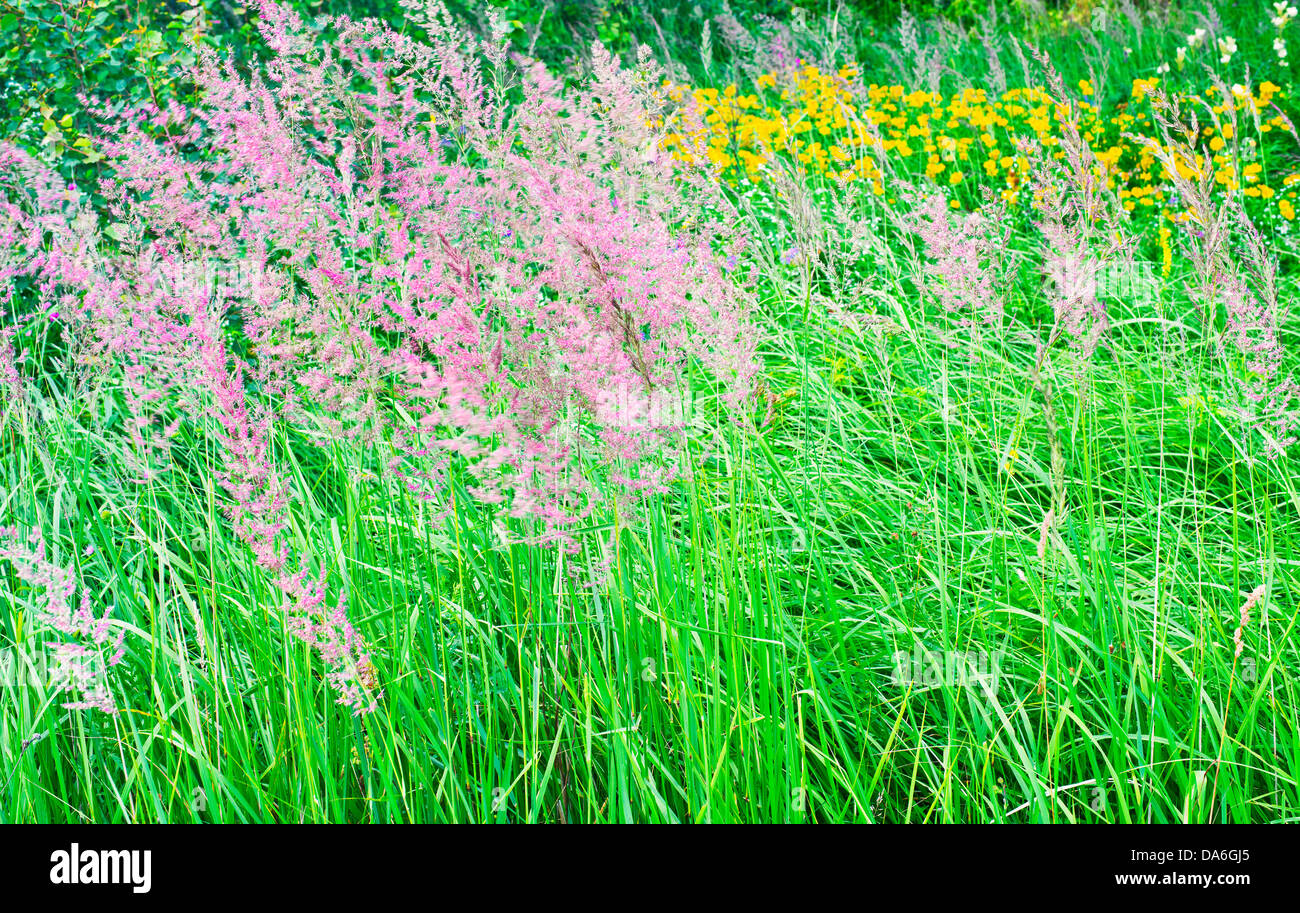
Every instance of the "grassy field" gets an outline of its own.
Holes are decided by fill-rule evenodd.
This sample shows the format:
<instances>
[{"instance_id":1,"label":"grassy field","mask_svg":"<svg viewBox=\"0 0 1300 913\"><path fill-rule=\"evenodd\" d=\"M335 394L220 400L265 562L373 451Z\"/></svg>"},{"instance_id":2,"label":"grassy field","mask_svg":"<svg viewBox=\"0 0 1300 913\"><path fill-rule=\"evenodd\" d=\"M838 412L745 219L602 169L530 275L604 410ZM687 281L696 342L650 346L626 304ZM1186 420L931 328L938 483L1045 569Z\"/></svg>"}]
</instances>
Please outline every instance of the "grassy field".
<instances>
[{"instance_id":1,"label":"grassy field","mask_svg":"<svg viewBox=\"0 0 1300 913\"><path fill-rule=\"evenodd\" d=\"M121 266L187 221L149 209L158 199L211 200L162 181L87 234L14 209L5 214L6 356L0 442L0 634L7 687L0 691L0 819L9 822L1275 822L1300 820L1299 619L1300 497L1296 450L1294 199L1300 168L1287 71L1272 42L1295 28L1283 10L1248 4L1241 21L1283 20L1263 37L1236 32L1208 7L1182 13L1007 10L1008 21L873 23L814 12L787 22L714 21L700 47L648 83L664 104L645 115L660 152L695 191L654 211L672 237L726 225L709 280L742 304L742 340L757 371L738 396L702 350L683 349L668 446L632 460L578 453L588 510L550 525L483 494L489 469L403 440L411 400L376 394L385 423L376 434L341 433L343 409L257 371L274 345L299 342L227 320L185 360L101 302L148 295L126 266L101 281L57 265L55 252L93 247ZM297 294L316 320L382 287L342 206L336 235L278 235L339 251L372 285L335 283L324 258L298 261ZM337 679L338 657L294 634L293 600L323 626L339 596L366 652ZM505 358L525 392L541 356L504 330ZM0 182L10 201L31 200L36 171L9 155ZM121 183L147 169L119 136L104 147ZM615 171L591 172L617 195L662 192ZM641 465L665 473L646 493L622 480ZM388 227L413 203L357 215ZM254 446L278 488L240 463ZM488 144L464 152L467 169L495 161ZM350 40L338 23L306 44ZM59 665L56 642L82 645ZM266 514L270 539L248 530ZM247 211L276 211L263 195ZM358 163L357 188L376 172Z\"/></svg>"}]
</instances>

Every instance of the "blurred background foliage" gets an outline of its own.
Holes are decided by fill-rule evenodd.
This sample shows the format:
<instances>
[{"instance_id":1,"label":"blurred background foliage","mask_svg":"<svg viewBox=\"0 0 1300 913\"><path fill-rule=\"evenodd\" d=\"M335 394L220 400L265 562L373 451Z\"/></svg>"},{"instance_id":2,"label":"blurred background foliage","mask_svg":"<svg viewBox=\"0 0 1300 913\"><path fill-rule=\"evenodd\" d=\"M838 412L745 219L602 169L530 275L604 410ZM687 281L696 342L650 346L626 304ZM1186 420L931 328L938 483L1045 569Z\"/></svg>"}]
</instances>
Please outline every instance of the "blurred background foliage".
<instances>
[{"instance_id":1,"label":"blurred background foliage","mask_svg":"<svg viewBox=\"0 0 1300 913\"><path fill-rule=\"evenodd\" d=\"M512 40L562 73L582 65L594 40L625 56L646 44L677 80L717 86L741 79L754 49L737 43L731 20L759 39L780 33L790 52L832 67L853 59L867 82L924 84L932 76L950 90L970 81L960 75L987 71L991 46L1014 85L1023 70L1008 39L1010 35L1051 53L1056 46L1077 48L1077 31L1088 28L1096 55L1051 55L1069 85L1103 66L1120 99L1133 78L1153 76L1193 29L1204 26L1236 35L1242 51L1238 60L1255 66L1241 76L1290 86L1289 72L1270 63L1272 32L1258 27L1270 14L1266 0L1230 6L1222 22L1206 22L1202 13L1184 13L1164 0L1134 5L1127 0L1006 0L941 0L905 4L875 0L828 0L800 5L784 0L490 0L446 0L450 11L463 21L482 22L493 7L513 26ZM86 190L95 186L99 168L92 123L79 100L84 96L101 97L117 108L143 101L193 101L194 88L182 78L186 66L194 62L196 43L231 52L243 61L259 52L254 3L237 0L0 0L0 137L38 154ZM407 33L420 31L407 5L423 0L288 0L306 18L329 15L383 18Z\"/></svg>"},{"instance_id":2,"label":"blurred background foliage","mask_svg":"<svg viewBox=\"0 0 1300 913\"><path fill-rule=\"evenodd\" d=\"M97 174L100 157L93 143L93 121L85 112L82 98L101 98L117 109L150 99L159 104L192 99L193 87L185 84L182 74L196 59L196 44L242 48L255 32L243 8L225 2L173 0L0 0L0 140L12 142L60 166L63 175L84 185Z\"/></svg>"}]
</instances>

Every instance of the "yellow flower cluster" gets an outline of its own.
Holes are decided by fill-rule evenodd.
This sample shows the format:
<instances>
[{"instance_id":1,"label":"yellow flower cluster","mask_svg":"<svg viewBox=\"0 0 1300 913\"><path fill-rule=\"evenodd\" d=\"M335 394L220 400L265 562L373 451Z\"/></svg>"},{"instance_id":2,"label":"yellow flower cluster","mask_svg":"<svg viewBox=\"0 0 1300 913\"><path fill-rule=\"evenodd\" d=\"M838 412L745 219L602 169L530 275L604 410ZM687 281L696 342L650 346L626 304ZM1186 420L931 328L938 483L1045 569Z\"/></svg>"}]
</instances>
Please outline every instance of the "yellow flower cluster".
<instances>
[{"instance_id":1,"label":"yellow flower cluster","mask_svg":"<svg viewBox=\"0 0 1300 913\"><path fill-rule=\"evenodd\" d=\"M881 162L911 176L921 174L952 189L953 208L977 201L981 187L991 187L1010 204L1022 198L1030 164L1020 144L1029 138L1060 160L1062 127L1072 117L1099 163L1100 174L1130 212L1160 216L1162 243L1169 238L1164 223L1189 218L1180 208L1169 175L1152 150L1161 148L1148 97L1160 78L1134 79L1127 99L1106 110L1093 103L1094 88L1086 79L1077 85L1082 99L1068 103L1039 88L1016 88L996 96L974 87L947 96L897 85L854 87L852 66L831 74L809 64L785 74L768 73L756 79L753 92L743 93L735 83L721 89L666 85L670 97L681 103L692 97L703 122L703 134L669 133L665 143L680 159L691 159L688 149L701 148L729 181L763 182L774 157L785 156L806 174L843 182L866 181L877 196L885 193ZM1261 148L1268 133L1292 129L1286 118L1273 112L1282 89L1267 81L1255 93L1235 85L1223 99L1215 87L1207 90L1199 110L1202 123L1195 162L1179 160L1179 170L1212 169L1217 193L1236 193L1271 204L1287 220L1295 219L1300 174L1266 175ZM1253 135L1235 137L1234 121Z\"/></svg>"}]
</instances>

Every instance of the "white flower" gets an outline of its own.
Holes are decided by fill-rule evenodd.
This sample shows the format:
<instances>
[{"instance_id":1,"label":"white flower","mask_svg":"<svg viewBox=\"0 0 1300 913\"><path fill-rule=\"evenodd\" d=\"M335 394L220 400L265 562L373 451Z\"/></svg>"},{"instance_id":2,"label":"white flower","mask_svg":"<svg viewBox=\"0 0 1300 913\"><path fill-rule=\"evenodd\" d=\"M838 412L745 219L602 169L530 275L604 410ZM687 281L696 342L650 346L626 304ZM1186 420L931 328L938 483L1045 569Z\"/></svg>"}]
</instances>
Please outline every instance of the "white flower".
<instances>
[{"instance_id":1,"label":"white flower","mask_svg":"<svg viewBox=\"0 0 1300 913\"><path fill-rule=\"evenodd\" d=\"M1285 41L1280 37L1276 37L1273 43L1273 47L1278 58L1283 60L1287 55L1287 49Z\"/></svg>"},{"instance_id":2,"label":"white flower","mask_svg":"<svg viewBox=\"0 0 1300 913\"><path fill-rule=\"evenodd\" d=\"M1178 47L1176 53L1176 62L1180 69L1185 64L1188 49L1185 47Z\"/></svg>"},{"instance_id":3,"label":"white flower","mask_svg":"<svg viewBox=\"0 0 1300 913\"><path fill-rule=\"evenodd\" d=\"M1156 72L1159 74L1165 74L1169 73L1171 69L1169 64L1166 62L1160 64L1157 68Z\"/></svg>"},{"instance_id":4,"label":"white flower","mask_svg":"<svg viewBox=\"0 0 1300 913\"><path fill-rule=\"evenodd\" d=\"M1188 46L1194 49L1200 45L1204 40L1207 34L1205 29L1198 28L1196 31L1188 36Z\"/></svg>"},{"instance_id":5,"label":"white flower","mask_svg":"<svg viewBox=\"0 0 1300 913\"><path fill-rule=\"evenodd\" d=\"M1220 52L1220 61L1223 65L1229 63L1237 50L1237 45L1234 38L1230 37L1218 40L1218 48Z\"/></svg>"}]
</instances>

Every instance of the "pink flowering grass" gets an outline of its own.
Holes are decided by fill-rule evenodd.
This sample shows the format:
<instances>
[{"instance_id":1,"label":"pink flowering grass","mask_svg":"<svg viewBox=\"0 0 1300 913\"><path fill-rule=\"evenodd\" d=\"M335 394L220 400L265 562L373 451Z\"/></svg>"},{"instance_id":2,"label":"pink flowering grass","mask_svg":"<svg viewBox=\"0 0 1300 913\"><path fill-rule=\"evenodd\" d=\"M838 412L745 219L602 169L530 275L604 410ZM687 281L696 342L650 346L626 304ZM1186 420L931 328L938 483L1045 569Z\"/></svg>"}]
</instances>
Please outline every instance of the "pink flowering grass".
<instances>
[{"instance_id":1,"label":"pink flowering grass","mask_svg":"<svg viewBox=\"0 0 1300 913\"><path fill-rule=\"evenodd\" d=\"M51 684L57 689L73 693L77 699L63 704L66 709L97 709L110 714L118 712L108 675L108 669L121 663L124 655L125 629L110 641L109 618L111 606L96 614L89 590L82 586L80 599L74 572L49 560L44 542L36 532L25 536L16 527L0 527L0 559L7 561L17 579L27 586L30 594L25 634L28 639L52 636L44 645L51 660Z\"/></svg>"},{"instance_id":2,"label":"pink flowering grass","mask_svg":"<svg viewBox=\"0 0 1300 913\"><path fill-rule=\"evenodd\" d=\"M984 325L997 328L1004 322L1004 303L999 289L1001 257L1007 241L1007 232L999 228L997 210L986 213L952 212L943 194L933 194L912 211L909 225L923 242L928 260L924 268L928 288L933 292L943 310L952 315L959 325L968 328Z\"/></svg>"},{"instance_id":3,"label":"pink flowering grass","mask_svg":"<svg viewBox=\"0 0 1300 913\"><path fill-rule=\"evenodd\" d=\"M689 373L702 372L716 383L723 408L740 418L757 373L747 293L728 279L722 266L740 247L724 201L706 174L681 170L659 146L662 78L648 60L629 72L597 45L590 78L567 90L540 65L509 53L502 32L471 38L438 12L423 46L377 22L333 21L338 41L320 48L294 12L263 2L258 23L272 58L248 75L206 49L192 74L204 101L195 107L143 105L116 114L87 98L102 118L109 224L101 238L77 188L64 187L22 152L6 151L5 247L40 251L6 260L5 277L33 281L84 359L120 372L131 460L139 483L169 471L169 447L186 424L204 428L219 447L230 526L283 596L285 626L319 653L344 704L359 710L373 707L372 670L363 640L346 615L346 594L328 597L325 571L292 565L284 538L286 508L295 495L278 465L273 440L293 428L309 439L354 443L374 453L387 476L445 516L453 509L452 482L460 478L473 500L533 528L532 541L577 551L579 528L607 503L628 511L683 472L686 427L679 416L638 404L681 397Z\"/></svg>"}]
</instances>

